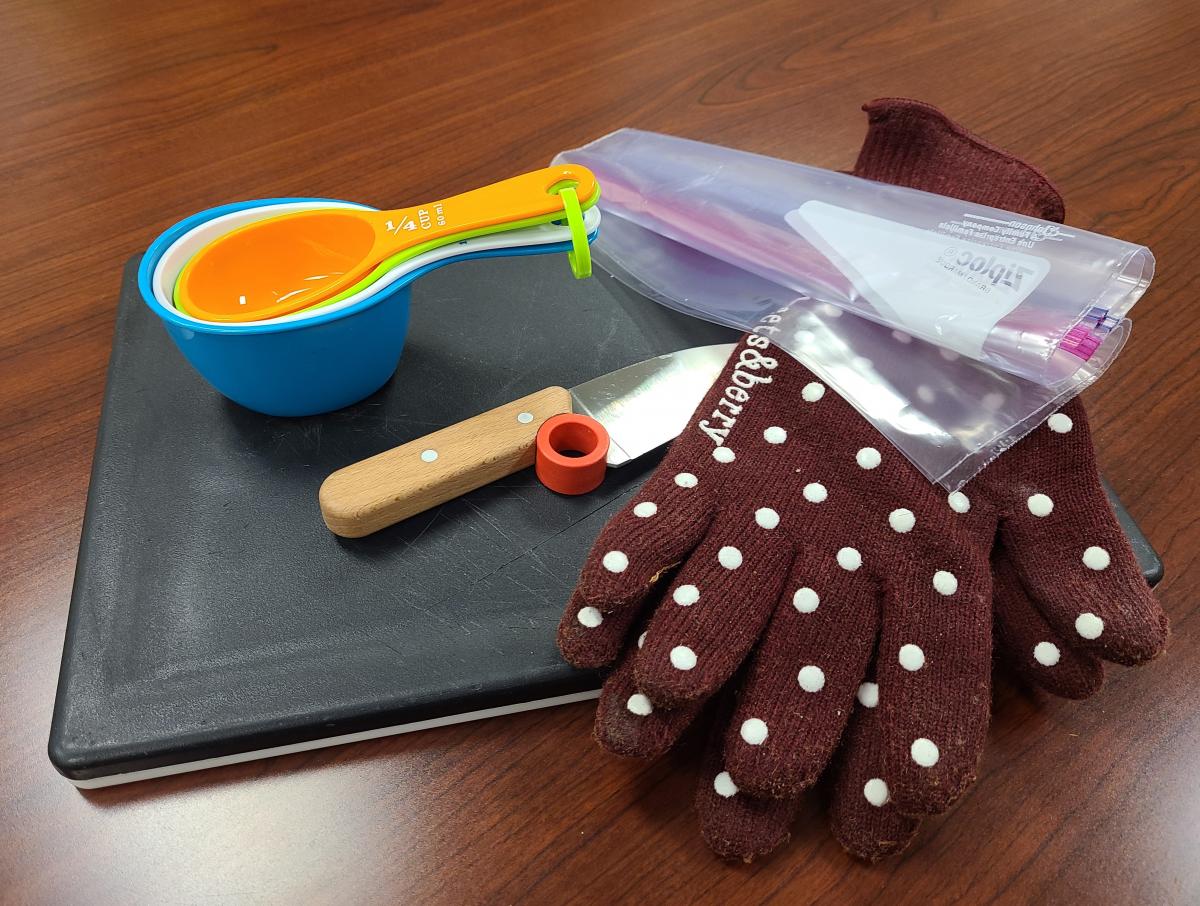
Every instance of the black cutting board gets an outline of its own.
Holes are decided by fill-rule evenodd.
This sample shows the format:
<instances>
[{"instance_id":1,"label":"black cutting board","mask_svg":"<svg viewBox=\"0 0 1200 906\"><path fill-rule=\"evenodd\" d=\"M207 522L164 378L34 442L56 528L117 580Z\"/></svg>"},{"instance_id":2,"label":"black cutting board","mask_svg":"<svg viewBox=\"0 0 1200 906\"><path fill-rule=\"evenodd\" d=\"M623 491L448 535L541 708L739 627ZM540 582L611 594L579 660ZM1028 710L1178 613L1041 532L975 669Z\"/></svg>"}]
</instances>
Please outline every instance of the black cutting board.
<instances>
[{"instance_id":1,"label":"black cutting board","mask_svg":"<svg viewBox=\"0 0 1200 906\"><path fill-rule=\"evenodd\" d=\"M358 405L321 417L289 419L260 416L222 398L192 371L136 292L136 258L126 265L48 748L54 766L79 786L104 785L587 696L598 684L598 676L566 667L555 650L554 629L580 566L601 525L650 473L661 453L612 471L599 491L573 499L550 493L527 471L365 539L339 539L324 528L316 495L325 476L343 466L552 384L569 386L659 353L733 339L733 332L670 312L627 291L606 276L576 282L561 256L475 261L440 269L415 284L408 341L397 373L385 388ZM1148 575L1161 573L1156 555L1132 527Z\"/></svg>"}]
</instances>

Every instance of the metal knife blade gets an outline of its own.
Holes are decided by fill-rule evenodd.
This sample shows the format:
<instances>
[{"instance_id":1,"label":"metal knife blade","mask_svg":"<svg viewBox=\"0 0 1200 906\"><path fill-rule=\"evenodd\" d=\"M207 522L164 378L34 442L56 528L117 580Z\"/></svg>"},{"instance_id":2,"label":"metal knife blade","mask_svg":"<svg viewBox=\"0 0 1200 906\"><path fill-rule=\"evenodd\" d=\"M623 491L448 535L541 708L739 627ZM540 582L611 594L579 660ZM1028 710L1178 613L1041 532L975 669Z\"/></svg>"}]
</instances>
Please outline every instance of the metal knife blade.
<instances>
[{"instance_id":1,"label":"metal knife blade","mask_svg":"<svg viewBox=\"0 0 1200 906\"><path fill-rule=\"evenodd\" d=\"M675 438L682 431L691 415L721 371L734 347L731 343L691 348L663 355L628 366L590 380L571 389L572 408L574 412L592 417L604 425L610 436L611 443L607 459L608 466L620 466Z\"/></svg>"}]
</instances>

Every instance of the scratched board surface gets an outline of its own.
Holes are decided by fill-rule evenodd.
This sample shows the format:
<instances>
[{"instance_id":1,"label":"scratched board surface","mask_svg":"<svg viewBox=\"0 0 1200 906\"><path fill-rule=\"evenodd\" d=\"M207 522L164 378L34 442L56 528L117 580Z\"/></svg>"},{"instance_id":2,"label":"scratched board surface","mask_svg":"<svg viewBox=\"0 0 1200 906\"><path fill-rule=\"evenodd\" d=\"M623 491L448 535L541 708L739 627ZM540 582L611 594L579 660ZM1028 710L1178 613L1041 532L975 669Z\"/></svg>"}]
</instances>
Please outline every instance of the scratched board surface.
<instances>
[{"instance_id":1,"label":"scratched board surface","mask_svg":"<svg viewBox=\"0 0 1200 906\"><path fill-rule=\"evenodd\" d=\"M586 552L604 521L645 478L659 457L651 455L615 471L593 494L568 499L545 490L528 470L365 539L341 540L327 531L317 509L317 488L330 471L547 386L569 386L659 353L733 338L730 331L670 313L602 277L576 282L562 256L469 262L429 274L414 288L411 329L398 372L385 388L360 404L320 418L286 419L258 415L223 399L193 372L136 294L134 260L125 271L51 735L51 758L68 777L86 779L218 757L593 689L597 677L564 666L554 647L554 628Z\"/></svg>"}]
</instances>

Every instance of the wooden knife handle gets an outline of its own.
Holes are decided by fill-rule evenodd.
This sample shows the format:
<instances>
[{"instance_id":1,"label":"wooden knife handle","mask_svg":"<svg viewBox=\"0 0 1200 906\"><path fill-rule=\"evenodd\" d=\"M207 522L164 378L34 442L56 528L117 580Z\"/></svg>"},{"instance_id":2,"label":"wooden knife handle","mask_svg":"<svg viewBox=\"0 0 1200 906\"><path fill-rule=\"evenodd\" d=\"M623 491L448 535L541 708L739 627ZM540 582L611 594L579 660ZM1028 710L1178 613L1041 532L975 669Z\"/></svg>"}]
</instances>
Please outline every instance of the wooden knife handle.
<instances>
[{"instance_id":1,"label":"wooden knife handle","mask_svg":"<svg viewBox=\"0 0 1200 906\"><path fill-rule=\"evenodd\" d=\"M343 537L363 537L534 464L535 437L542 422L552 416L572 411L570 393L561 387L550 387L339 470L328 476L319 490L319 503L325 523L332 532Z\"/></svg>"}]
</instances>

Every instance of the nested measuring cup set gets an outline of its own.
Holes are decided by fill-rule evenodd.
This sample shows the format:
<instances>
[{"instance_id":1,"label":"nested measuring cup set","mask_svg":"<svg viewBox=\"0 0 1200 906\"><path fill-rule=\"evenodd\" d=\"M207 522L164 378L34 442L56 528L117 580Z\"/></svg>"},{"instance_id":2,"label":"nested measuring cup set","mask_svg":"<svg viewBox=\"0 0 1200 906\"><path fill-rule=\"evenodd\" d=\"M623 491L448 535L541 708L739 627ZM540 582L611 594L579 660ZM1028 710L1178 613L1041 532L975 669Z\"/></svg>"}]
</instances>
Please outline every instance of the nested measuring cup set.
<instances>
[{"instance_id":1,"label":"nested measuring cup set","mask_svg":"<svg viewBox=\"0 0 1200 906\"><path fill-rule=\"evenodd\" d=\"M563 163L427 204L387 211L349 202L311 198L276 198L223 205L188 217L161 234L144 254L138 273L140 293L186 358L215 389L243 406L269 415L300 416L331 411L356 402L380 388L396 370L406 333L412 282L437 267L475 258L565 253L576 278L591 273L590 245L599 230L599 186L591 171L580 165Z\"/></svg>"}]
</instances>

